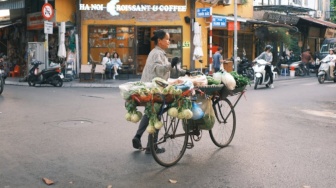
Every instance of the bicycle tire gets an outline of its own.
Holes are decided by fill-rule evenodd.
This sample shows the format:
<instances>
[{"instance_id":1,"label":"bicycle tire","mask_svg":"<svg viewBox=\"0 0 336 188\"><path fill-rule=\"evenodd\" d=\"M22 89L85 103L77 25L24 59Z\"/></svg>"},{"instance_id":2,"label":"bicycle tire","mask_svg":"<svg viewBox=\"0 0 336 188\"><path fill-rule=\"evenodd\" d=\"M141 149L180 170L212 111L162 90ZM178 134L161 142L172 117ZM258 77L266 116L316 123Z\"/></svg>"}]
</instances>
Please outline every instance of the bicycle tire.
<instances>
[{"instance_id":1,"label":"bicycle tire","mask_svg":"<svg viewBox=\"0 0 336 188\"><path fill-rule=\"evenodd\" d=\"M211 130L209 130L209 132L211 139L215 145L221 148L228 146L231 142L234 136L236 127L236 118L234 109L231 103L228 99L224 99L222 100L218 100L220 101L214 103L213 106L216 118L215 124Z\"/></svg>"},{"instance_id":2,"label":"bicycle tire","mask_svg":"<svg viewBox=\"0 0 336 188\"><path fill-rule=\"evenodd\" d=\"M153 157L156 162L162 166L169 167L175 165L183 156L185 152L187 147L188 139L189 126L183 127L181 122L181 125L178 124L182 121L181 120L168 116L167 111L161 116L161 120L163 123L163 127L158 131L157 129L158 135L156 140L155 138L155 134L151 134L154 136L150 136L149 141L150 148ZM164 153L158 153L154 152L158 147L166 149Z\"/></svg>"},{"instance_id":3,"label":"bicycle tire","mask_svg":"<svg viewBox=\"0 0 336 188\"><path fill-rule=\"evenodd\" d=\"M0 75L0 94L2 94L4 87L4 80L1 74Z\"/></svg>"}]
</instances>

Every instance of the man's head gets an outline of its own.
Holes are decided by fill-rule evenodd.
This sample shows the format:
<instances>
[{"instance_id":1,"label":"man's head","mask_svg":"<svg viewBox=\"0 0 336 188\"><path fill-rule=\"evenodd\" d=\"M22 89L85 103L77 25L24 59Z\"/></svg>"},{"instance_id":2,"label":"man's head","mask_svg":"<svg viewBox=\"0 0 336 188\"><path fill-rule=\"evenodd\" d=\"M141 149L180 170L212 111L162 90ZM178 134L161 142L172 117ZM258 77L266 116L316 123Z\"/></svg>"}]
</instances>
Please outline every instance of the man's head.
<instances>
[{"instance_id":1,"label":"man's head","mask_svg":"<svg viewBox=\"0 0 336 188\"><path fill-rule=\"evenodd\" d=\"M334 49L333 48L329 48L329 53L332 54L334 53Z\"/></svg>"},{"instance_id":2,"label":"man's head","mask_svg":"<svg viewBox=\"0 0 336 188\"><path fill-rule=\"evenodd\" d=\"M218 47L217 50L217 51L222 52L223 48L222 47Z\"/></svg>"}]
</instances>

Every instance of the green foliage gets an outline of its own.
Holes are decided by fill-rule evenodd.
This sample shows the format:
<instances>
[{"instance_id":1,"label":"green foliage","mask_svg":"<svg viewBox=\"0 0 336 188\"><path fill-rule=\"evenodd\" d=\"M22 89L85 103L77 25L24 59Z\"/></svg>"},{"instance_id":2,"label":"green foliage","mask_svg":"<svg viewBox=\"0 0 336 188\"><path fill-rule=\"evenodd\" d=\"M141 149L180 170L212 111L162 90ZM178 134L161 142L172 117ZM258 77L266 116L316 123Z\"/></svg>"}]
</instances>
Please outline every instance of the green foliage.
<instances>
[{"instance_id":1,"label":"green foliage","mask_svg":"<svg viewBox=\"0 0 336 188\"><path fill-rule=\"evenodd\" d=\"M273 27L269 28L269 37L270 41L279 41L283 42L286 46L289 46L291 42L291 38L289 34L288 33L288 29L280 27Z\"/></svg>"}]
</instances>

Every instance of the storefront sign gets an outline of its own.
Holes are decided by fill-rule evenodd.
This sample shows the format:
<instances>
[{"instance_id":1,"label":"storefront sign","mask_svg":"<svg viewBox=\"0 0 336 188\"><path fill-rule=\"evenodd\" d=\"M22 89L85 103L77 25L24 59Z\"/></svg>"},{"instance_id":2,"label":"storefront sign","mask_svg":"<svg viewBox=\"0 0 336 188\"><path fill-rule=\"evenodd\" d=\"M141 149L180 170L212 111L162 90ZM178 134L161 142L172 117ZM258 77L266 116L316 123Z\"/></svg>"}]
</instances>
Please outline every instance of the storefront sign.
<instances>
[{"instance_id":1,"label":"storefront sign","mask_svg":"<svg viewBox=\"0 0 336 188\"><path fill-rule=\"evenodd\" d=\"M118 16L120 11L121 12L139 12L150 11L159 12L157 11L166 12L171 12L175 11L180 12L186 12L187 8L185 5L146 5L142 4L136 5L119 5L119 0L110 0L109 4L108 2L106 6L106 7L102 4L80 4L79 7L80 10L84 10L88 11L91 10L104 11L104 7L108 13L109 12L112 16Z\"/></svg>"},{"instance_id":2,"label":"storefront sign","mask_svg":"<svg viewBox=\"0 0 336 188\"><path fill-rule=\"evenodd\" d=\"M300 18L294 15L288 15L273 13L265 12L263 16L263 19L267 21L274 22L276 22L284 24L292 24L296 25L298 23L299 19Z\"/></svg>"},{"instance_id":3,"label":"storefront sign","mask_svg":"<svg viewBox=\"0 0 336 188\"><path fill-rule=\"evenodd\" d=\"M45 21L44 22L44 33L47 34L53 34L53 22Z\"/></svg>"},{"instance_id":4,"label":"storefront sign","mask_svg":"<svg viewBox=\"0 0 336 188\"><path fill-rule=\"evenodd\" d=\"M197 11L197 17L210 17L210 8L198 8Z\"/></svg>"},{"instance_id":5,"label":"storefront sign","mask_svg":"<svg viewBox=\"0 0 336 188\"><path fill-rule=\"evenodd\" d=\"M33 13L27 14L27 30L44 29L44 19L41 12L37 12ZM56 25L55 22L55 16L53 16L53 17L50 21L54 23L54 27Z\"/></svg>"},{"instance_id":6,"label":"storefront sign","mask_svg":"<svg viewBox=\"0 0 336 188\"><path fill-rule=\"evenodd\" d=\"M215 27L226 27L226 18L222 17L218 17L214 16L212 18L212 26Z\"/></svg>"}]
</instances>

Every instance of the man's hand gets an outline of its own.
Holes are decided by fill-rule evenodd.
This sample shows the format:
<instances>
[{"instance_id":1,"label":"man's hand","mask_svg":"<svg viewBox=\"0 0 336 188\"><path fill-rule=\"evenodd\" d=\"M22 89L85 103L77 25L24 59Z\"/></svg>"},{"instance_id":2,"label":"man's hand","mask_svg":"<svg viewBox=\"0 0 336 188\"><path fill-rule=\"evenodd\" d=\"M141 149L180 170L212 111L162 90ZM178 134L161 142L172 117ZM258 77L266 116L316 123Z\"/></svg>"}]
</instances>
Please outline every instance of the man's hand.
<instances>
[{"instance_id":1,"label":"man's hand","mask_svg":"<svg viewBox=\"0 0 336 188\"><path fill-rule=\"evenodd\" d=\"M172 60L171 65L173 68L178 64L179 60L179 58L178 57L174 57Z\"/></svg>"}]
</instances>

